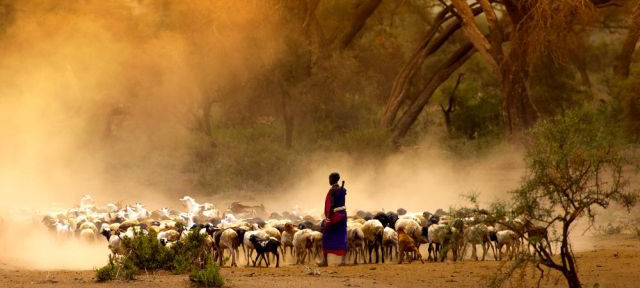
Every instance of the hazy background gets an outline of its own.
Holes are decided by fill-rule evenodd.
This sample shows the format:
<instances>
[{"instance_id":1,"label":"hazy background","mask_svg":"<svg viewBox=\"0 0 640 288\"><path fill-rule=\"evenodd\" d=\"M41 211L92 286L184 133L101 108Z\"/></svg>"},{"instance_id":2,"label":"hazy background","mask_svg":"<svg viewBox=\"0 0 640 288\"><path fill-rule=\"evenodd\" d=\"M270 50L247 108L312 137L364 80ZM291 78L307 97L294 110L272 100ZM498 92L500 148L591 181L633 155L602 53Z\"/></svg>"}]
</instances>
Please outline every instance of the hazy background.
<instances>
[{"instance_id":1,"label":"hazy background","mask_svg":"<svg viewBox=\"0 0 640 288\"><path fill-rule=\"evenodd\" d=\"M0 238L3 265L74 269L104 265L107 247L56 241L44 232L30 229L40 221L37 213L77 205L82 195L91 194L101 206L109 202L144 203L151 209L167 206L179 208L178 198L187 194L225 209L229 202L264 203L268 211L299 209L313 215L321 214L329 173L338 170L346 181L348 209L394 210L400 207L414 211L444 209L464 203L461 193L480 192L482 204L504 196L518 185L524 170L522 146L516 141L505 141L500 113L499 82L475 56L460 71L466 75L458 91L460 98L450 128L446 130L439 104L445 104L456 80L446 81L399 148L391 145L379 125L381 111L397 71L405 63L432 20L433 1L384 1L347 50L321 50L322 45L311 45L301 27L315 24L299 18L295 1L198 1L138 0L92 1L4 0L0 2L0 224L6 228ZM558 103L593 100L572 72L562 70L549 80L544 64L532 71L535 88L531 93L543 116L559 113ZM340 33L358 1L324 1L315 12L326 39ZM620 35L593 37L591 53L611 58L608 41ZM286 113L293 119L293 139L290 146L285 141ZM595 61L587 69L595 74L601 62ZM606 79L593 84L602 93ZM549 100L549 90L564 96ZM423 70L433 69L430 61Z\"/></svg>"}]
</instances>

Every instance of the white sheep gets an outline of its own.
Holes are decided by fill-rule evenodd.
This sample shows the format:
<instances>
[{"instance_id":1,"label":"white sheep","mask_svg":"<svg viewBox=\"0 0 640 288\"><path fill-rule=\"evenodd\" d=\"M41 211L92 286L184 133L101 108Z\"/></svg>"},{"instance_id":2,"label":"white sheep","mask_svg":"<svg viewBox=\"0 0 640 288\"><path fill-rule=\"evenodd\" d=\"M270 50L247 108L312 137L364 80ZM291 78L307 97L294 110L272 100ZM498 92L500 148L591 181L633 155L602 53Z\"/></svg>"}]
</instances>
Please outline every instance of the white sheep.
<instances>
[{"instance_id":1,"label":"white sheep","mask_svg":"<svg viewBox=\"0 0 640 288\"><path fill-rule=\"evenodd\" d=\"M91 229L82 229L84 230L80 230L80 239L84 241L86 241L90 243L95 243L97 239L97 236L95 232Z\"/></svg>"},{"instance_id":2,"label":"white sheep","mask_svg":"<svg viewBox=\"0 0 640 288\"><path fill-rule=\"evenodd\" d=\"M195 201L192 197L188 196L184 196L184 197L178 200L182 202L182 203L185 208L187 208L187 212L193 215L197 215L201 212L202 208L202 206Z\"/></svg>"},{"instance_id":3,"label":"white sheep","mask_svg":"<svg viewBox=\"0 0 640 288\"><path fill-rule=\"evenodd\" d=\"M380 221L375 219L373 219L365 222L362 227L362 231L364 235L366 245L369 251L369 263L372 263L372 251L375 250L376 256L376 263L380 262L379 261L379 249L381 254L383 254L382 247L382 239L384 227ZM382 262L384 263L384 255L382 255Z\"/></svg>"},{"instance_id":4,"label":"white sheep","mask_svg":"<svg viewBox=\"0 0 640 288\"><path fill-rule=\"evenodd\" d=\"M232 257L232 261L231 266L233 267L237 267L236 260L236 255L237 249L240 244L240 239L238 239L238 234L232 229L226 229L221 232L219 243L215 243L218 247L219 266L223 266L223 260L224 250L229 250Z\"/></svg>"},{"instance_id":5,"label":"white sheep","mask_svg":"<svg viewBox=\"0 0 640 288\"><path fill-rule=\"evenodd\" d=\"M498 256L498 260L502 260L502 247L506 245L506 249L507 256L511 259L517 251L519 244L519 240L520 238L517 233L511 230L504 230L496 232L496 237L497 241L496 246Z\"/></svg>"},{"instance_id":6,"label":"white sheep","mask_svg":"<svg viewBox=\"0 0 640 288\"><path fill-rule=\"evenodd\" d=\"M316 231L312 231L311 235L312 239L312 251L313 253L315 258L319 257L322 253L322 242L323 234L320 232Z\"/></svg>"},{"instance_id":7,"label":"white sheep","mask_svg":"<svg viewBox=\"0 0 640 288\"><path fill-rule=\"evenodd\" d=\"M354 256L354 264L357 264L358 255L359 253L364 262L365 260L365 238L364 234L362 230L362 225L358 222L349 222L347 226L347 237L348 257Z\"/></svg>"},{"instance_id":8,"label":"white sheep","mask_svg":"<svg viewBox=\"0 0 640 288\"><path fill-rule=\"evenodd\" d=\"M491 241L488 227L484 224L477 224L464 230L464 243L462 249L462 261L466 255L467 245L471 245L472 249L472 259L478 260L476 248L476 245L481 245L483 252L482 257L482 261L484 261L487 253L488 247L493 249L493 245Z\"/></svg>"},{"instance_id":9,"label":"white sheep","mask_svg":"<svg viewBox=\"0 0 640 288\"><path fill-rule=\"evenodd\" d=\"M428 227L428 240L429 244L428 255L428 260L432 260L438 261L438 254L440 246L445 242L445 238L450 231L448 224L433 224ZM432 249L432 245L435 246L433 250L434 254L433 259L431 255Z\"/></svg>"},{"instance_id":10,"label":"white sheep","mask_svg":"<svg viewBox=\"0 0 640 288\"><path fill-rule=\"evenodd\" d=\"M286 254L286 248L289 247L292 255L294 251L293 238L295 234L298 230L294 225L290 223L286 223L284 226L284 230L281 234L281 247L283 256L283 260Z\"/></svg>"},{"instance_id":11,"label":"white sheep","mask_svg":"<svg viewBox=\"0 0 640 288\"><path fill-rule=\"evenodd\" d=\"M308 229L302 229L295 233L293 239L293 243L296 256L296 264L305 264L307 254L309 257L309 262L311 259L311 250L313 246L313 239L312 230Z\"/></svg>"},{"instance_id":12,"label":"white sheep","mask_svg":"<svg viewBox=\"0 0 640 288\"><path fill-rule=\"evenodd\" d=\"M389 227L385 227L383 231L383 241L382 239L383 253L385 253L392 261L393 259L393 250L395 247L395 253L397 256L398 250L398 233L393 229Z\"/></svg>"}]
</instances>

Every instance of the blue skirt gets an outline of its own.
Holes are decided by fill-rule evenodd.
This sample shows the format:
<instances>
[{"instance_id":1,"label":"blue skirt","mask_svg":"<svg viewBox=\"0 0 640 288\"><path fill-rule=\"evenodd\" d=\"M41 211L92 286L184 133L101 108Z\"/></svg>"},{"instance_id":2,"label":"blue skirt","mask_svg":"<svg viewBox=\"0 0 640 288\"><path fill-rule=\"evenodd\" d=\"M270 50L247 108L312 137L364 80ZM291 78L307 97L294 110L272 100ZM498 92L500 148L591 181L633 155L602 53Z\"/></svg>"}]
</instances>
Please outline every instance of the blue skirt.
<instances>
[{"instance_id":1,"label":"blue skirt","mask_svg":"<svg viewBox=\"0 0 640 288\"><path fill-rule=\"evenodd\" d=\"M338 211L340 212L335 212L332 218L342 218L336 222L324 227L323 232L323 237L322 241L323 253L328 254L345 255L347 251L347 218L346 211ZM340 215L334 215L336 214L342 214Z\"/></svg>"}]
</instances>

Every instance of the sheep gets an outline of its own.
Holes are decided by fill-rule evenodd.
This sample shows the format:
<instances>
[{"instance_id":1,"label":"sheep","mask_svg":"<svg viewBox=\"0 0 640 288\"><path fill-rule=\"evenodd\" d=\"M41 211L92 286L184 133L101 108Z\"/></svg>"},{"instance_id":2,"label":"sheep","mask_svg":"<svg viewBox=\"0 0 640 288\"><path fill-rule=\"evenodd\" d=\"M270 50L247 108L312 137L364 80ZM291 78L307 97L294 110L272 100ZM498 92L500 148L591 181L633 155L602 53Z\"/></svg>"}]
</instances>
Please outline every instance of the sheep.
<instances>
[{"instance_id":1,"label":"sheep","mask_svg":"<svg viewBox=\"0 0 640 288\"><path fill-rule=\"evenodd\" d=\"M550 255L553 255L553 250L550 241L548 237L548 232L546 228L541 226L536 226L531 222L527 220L524 225L527 236L527 239L529 243L527 247L527 251L532 245L535 250L535 245L538 244L540 245L541 249L544 249L545 241Z\"/></svg>"},{"instance_id":2,"label":"sheep","mask_svg":"<svg viewBox=\"0 0 640 288\"><path fill-rule=\"evenodd\" d=\"M294 250L293 239L294 235L298 230L294 225L290 223L286 223L284 226L284 230L281 234L282 253L284 258L286 254L286 248L289 247L292 254L293 256L293 248Z\"/></svg>"},{"instance_id":3,"label":"sheep","mask_svg":"<svg viewBox=\"0 0 640 288\"><path fill-rule=\"evenodd\" d=\"M444 243L446 235L450 232L448 225L444 224L433 224L428 227L428 240L429 244L428 253L428 260L430 261L434 260L437 261L438 257L439 247ZM433 244L435 246L433 250L434 254L432 259L431 253Z\"/></svg>"},{"instance_id":4,"label":"sheep","mask_svg":"<svg viewBox=\"0 0 640 288\"><path fill-rule=\"evenodd\" d=\"M464 243L462 249L462 261L466 253L466 249L467 245L471 245L472 249L472 257L477 261L478 259L476 249L476 245L481 245L483 250L482 261L484 261L489 247L493 247L490 237L489 228L484 224L477 224L470 227L464 231Z\"/></svg>"},{"instance_id":5,"label":"sheep","mask_svg":"<svg viewBox=\"0 0 640 288\"><path fill-rule=\"evenodd\" d=\"M365 258L364 252L365 244L365 238L364 234L362 230L362 225L356 222L348 223L347 230L347 244L348 256L354 256L354 264L357 264L358 254L359 252L364 262Z\"/></svg>"},{"instance_id":6,"label":"sheep","mask_svg":"<svg viewBox=\"0 0 640 288\"><path fill-rule=\"evenodd\" d=\"M159 233L156 236L158 240L163 239L165 239L170 242L174 242L179 240L181 235L178 231L174 230L170 229L172 230L166 230Z\"/></svg>"},{"instance_id":7,"label":"sheep","mask_svg":"<svg viewBox=\"0 0 640 288\"><path fill-rule=\"evenodd\" d=\"M94 223L90 222L86 221L88 222L83 222L79 227L78 229L80 230L91 229L96 235L99 231L96 225Z\"/></svg>"},{"instance_id":8,"label":"sheep","mask_svg":"<svg viewBox=\"0 0 640 288\"><path fill-rule=\"evenodd\" d=\"M414 220L410 219L399 219L396 223L395 230L403 229L403 231L414 239L414 241L419 249L420 245L424 243L432 243L431 242L428 236L430 232L427 227L422 227L419 223ZM431 248L431 244L429 245Z\"/></svg>"},{"instance_id":9,"label":"sheep","mask_svg":"<svg viewBox=\"0 0 640 288\"><path fill-rule=\"evenodd\" d=\"M402 264L406 254L407 256L410 264L413 259L407 255L409 253L413 253L417 254L419 259L420 259L421 263L425 263L424 262L418 248L416 246L413 238L404 232L403 228L401 228L397 231L398 239L398 247L399 257L398 264Z\"/></svg>"},{"instance_id":10,"label":"sheep","mask_svg":"<svg viewBox=\"0 0 640 288\"><path fill-rule=\"evenodd\" d=\"M311 249L313 246L312 230L308 229L302 229L295 233L293 239L293 244L295 249L296 259L296 264L305 264L306 262L305 260L307 255L309 255L309 261L311 258Z\"/></svg>"},{"instance_id":11,"label":"sheep","mask_svg":"<svg viewBox=\"0 0 640 288\"><path fill-rule=\"evenodd\" d=\"M389 215L388 215L383 212L379 212L375 214L373 218L374 219L378 220L383 226L384 227L392 227L394 226L390 226L391 219L390 219Z\"/></svg>"},{"instance_id":12,"label":"sheep","mask_svg":"<svg viewBox=\"0 0 640 288\"><path fill-rule=\"evenodd\" d=\"M203 207L195 201L192 197L188 196L184 196L183 198L179 199L179 200L187 210L188 213L194 215L198 215L201 211Z\"/></svg>"},{"instance_id":13,"label":"sheep","mask_svg":"<svg viewBox=\"0 0 640 288\"><path fill-rule=\"evenodd\" d=\"M68 223L64 223L57 222L53 225L55 226L57 239L63 239L67 238L71 235L71 231L70 226Z\"/></svg>"},{"instance_id":14,"label":"sheep","mask_svg":"<svg viewBox=\"0 0 640 288\"><path fill-rule=\"evenodd\" d=\"M496 232L496 247L498 255L498 260L502 260L502 247L506 245L506 252L510 260L511 260L515 253L516 253L519 242L519 236L514 231L510 230L504 230Z\"/></svg>"},{"instance_id":15,"label":"sheep","mask_svg":"<svg viewBox=\"0 0 640 288\"><path fill-rule=\"evenodd\" d=\"M365 222L362 227L362 231L364 235L366 245L369 251L369 263L372 263L372 251L375 250L376 258L376 263L379 263L379 249L382 256L382 263L384 263L384 255L382 249L382 240L384 227L380 221L375 219L373 219Z\"/></svg>"},{"instance_id":16,"label":"sheep","mask_svg":"<svg viewBox=\"0 0 640 288\"><path fill-rule=\"evenodd\" d=\"M271 237L278 239L282 238L281 237L281 232L277 229L274 227L269 225L265 225L262 229L265 233Z\"/></svg>"},{"instance_id":17,"label":"sheep","mask_svg":"<svg viewBox=\"0 0 640 288\"><path fill-rule=\"evenodd\" d=\"M114 256L117 256L122 254L124 248L122 242L122 240L118 234L117 235L118 231L112 231L107 228L106 228L101 231L101 235L105 237L108 242L108 246Z\"/></svg>"},{"instance_id":18,"label":"sheep","mask_svg":"<svg viewBox=\"0 0 640 288\"><path fill-rule=\"evenodd\" d=\"M260 259L260 263L264 260L267 267L269 267L270 263L269 259L264 255L269 253L274 254L276 258L276 268L279 267L279 257L278 250L281 244L276 238L272 237L265 241L260 241L256 234L253 234L248 238L255 249L257 254L255 259L253 262L253 266L255 267L259 257Z\"/></svg>"},{"instance_id":19,"label":"sheep","mask_svg":"<svg viewBox=\"0 0 640 288\"><path fill-rule=\"evenodd\" d=\"M322 253L322 245L323 233L321 232L316 231L312 231L311 235L312 239L312 249L313 255L315 258L319 257Z\"/></svg>"},{"instance_id":20,"label":"sheep","mask_svg":"<svg viewBox=\"0 0 640 288\"><path fill-rule=\"evenodd\" d=\"M223 258L224 250L229 250L232 257L231 267L237 267L236 260L236 253L237 249L240 244L237 233L232 229L225 229L215 233L215 242L219 263L222 268L223 264Z\"/></svg>"},{"instance_id":21,"label":"sheep","mask_svg":"<svg viewBox=\"0 0 640 288\"><path fill-rule=\"evenodd\" d=\"M269 235L265 232L261 230L258 230L254 231L248 231L244 234L243 241L243 245L246 249L245 253L245 257L247 262L246 266L248 267L250 263L249 263L253 253L253 251L255 248L253 244L250 239L253 236L257 237L258 241L265 241L269 239Z\"/></svg>"},{"instance_id":22,"label":"sheep","mask_svg":"<svg viewBox=\"0 0 640 288\"><path fill-rule=\"evenodd\" d=\"M454 219L445 224L443 239L441 239L441 243L440 247L441 251L439 251L440 256L439 260L443 262L447 257L448 251L450 250L454 253L452 258L455 262L457 260L459 255L458 252L462 248L464 240L464 230L465 232L463 221L460 219Z\"/></svg>"},{"instance_id":23,"label":"sheep","mask_svg":"<svg viewBox=\"0 0 640 288\"><path fill-rule=\"evenodd\" d=\"M385 254L391 259L389 260L393 260L393 249L395 248L396 255L398 252L398 235L396 231L389 227L385 227L383 231L382 248L383 246L383 254Z\"/></svg>"},{"instance_id":24,"label":"sheep","mask_svg":"<svg viewBox=\"0 0 640 288\"><path fill-rule=\"evenodd\" d=\"M80 239L84 241L86 241L90 243L95 243L97 239L96 233L91 229L87 228L87 229L80 230Z\"/></svg>"}]
</instances>

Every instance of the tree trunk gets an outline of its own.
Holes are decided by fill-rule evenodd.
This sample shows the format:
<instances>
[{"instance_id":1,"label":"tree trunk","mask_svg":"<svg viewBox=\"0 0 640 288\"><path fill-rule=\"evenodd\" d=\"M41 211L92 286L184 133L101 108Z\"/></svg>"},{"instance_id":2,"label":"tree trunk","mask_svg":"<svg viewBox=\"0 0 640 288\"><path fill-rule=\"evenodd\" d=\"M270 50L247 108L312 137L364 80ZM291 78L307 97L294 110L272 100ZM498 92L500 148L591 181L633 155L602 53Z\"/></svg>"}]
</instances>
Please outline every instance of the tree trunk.
<instances>
[{"instance_id":1,"label":"tree trunk","mask_svg":"<svg viewBox=\"0 0 640 288\"><path fill-rule=\"evenodd\" d=\"M514 45L509 52L502 64L501 70L503 101L503 117L505 125L510 133L521 131L533 125L537 117L537 113L529 97L527 85L529 77L529 69L526 57L526 48L520 45Z\"/></svg>"},{"instance_id":2,"label":"tree trunk","mask_svg":"<svg viewBox=\"0 0 640 288\"><path fill-rule=\"evenodd\" d=\"M415 122L425 106L428 104L433 94L450 76L470 58L474 51L472 44L467 43L454 52L455 53L433 73L427 84L418 96L404 113L398 122L394 127L392 133L392 139L394 143L398 143L399 140L404 137Z\"/></svg>"},{"instance_id":3,"label":"tree trunk","mask_svg":"<svg viewBox=\"0 0 640 288\"><path fill-rule=\"evenodd\" d=\"M630 71L630 64L634 54L637 43L640 39L640 1L638 3L631 18L629 29L622 49L620 53L617 58L616 64L614 66L614 73L618 76L624 78L628 78Z\"/></svg>"},{"instance_id":4,"label":"tree trunk","mask_svg":"<svg viewBox=\"0 0 640 288\"><path fill-rule=\"evenodd\" d=\"M462 23L462 27L465 34L474 46L487 65L496 73L499 71L499 66L491 51L495 51L489 41L482 32L475 21L475 16L472 12L472 10L466 0L451 0L452 4L455 8L458 17ZM494 11L489 7L489 11ZM487 16L489 20L492 16Z\"/></svg>"},{"instance_id":5,"label":"tree trunk","mask_svg":"<svg viewBox=\"0 0 640 288\"><path fill-rule=\"evenodd\" d=\"M356 36L362 29L365 26L366 22L379 6L383 0L366 0L358 5L358 6L353 19L350 24L340 38L338 44L338 48L343 49L349 46Z\"/></svg>"},{"instance_id":6,"label":"tree trunk","mask_svg":"<svg viewBox=\"0 0 640 288\"><path fill-rule=\"evenodd\" d=\"M522 38L528 32L523 30L524 22L529 11L521 11L527 6L513 3L512 1L505 1L505 7L508 15L515 29L512 33L511 48L509 52L505 57L500 66L500 70L502 81L503 105L503 119L507 129L510 134L523 130L532 126L535 122L537 118L537 112L529 97L527 84L530 76L527 48Z\"/></svg>"},{"instance_id":7,"label":"tree trunk","mask_svg":"<svg viewBox=\"0 0 640 288\"><path fill-rule=\"evenodd\" d=\"M581 284L578 277L577 273L574 271L567 271L563 273L563 274L566 280L569 288L581 288Z\"/></svg>"},{"instance_id":8,"label":"tree trunk","mask_svg":"<svg viewBox=\"0 0 640 288\"><path fill-rule=\"evenodd\" d=\"M399 110L407 97L407 91L426 58L439 50L462 25L459 21L453 22L444 29L435 37L437 32L440 31L440 26L450 19L446 16L450 13L450 8L446 8L438 14L434 23L424 38L421 44L416 51L407 64L405 64L394 80L391 92L384 109L381 121L382 126L388 129L392 128L395 122ZM477 7L471 10L475 16L480 14L483 10Z\"/></svg>"}]
</instances>

